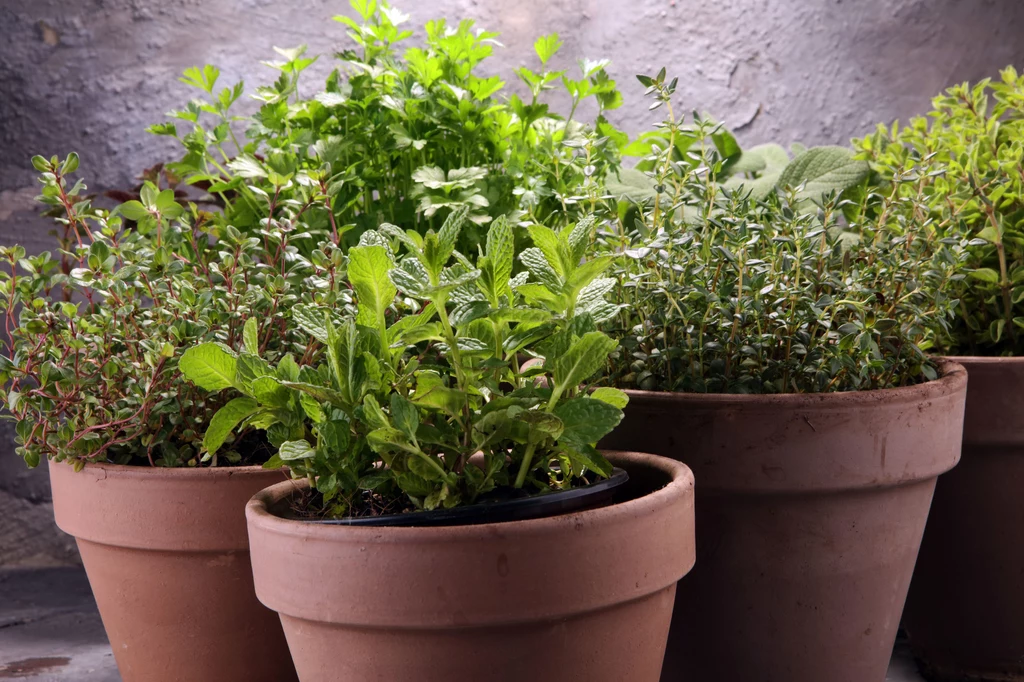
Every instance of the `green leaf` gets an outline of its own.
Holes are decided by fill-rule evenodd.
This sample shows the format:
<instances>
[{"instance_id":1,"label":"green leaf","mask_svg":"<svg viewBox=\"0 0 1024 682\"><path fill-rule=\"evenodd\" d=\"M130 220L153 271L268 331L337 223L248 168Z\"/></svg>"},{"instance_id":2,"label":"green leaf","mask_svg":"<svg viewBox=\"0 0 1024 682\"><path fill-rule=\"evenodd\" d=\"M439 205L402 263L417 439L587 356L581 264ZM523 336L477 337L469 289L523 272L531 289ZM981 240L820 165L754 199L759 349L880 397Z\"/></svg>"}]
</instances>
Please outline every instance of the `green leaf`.
<instances>
[{"instance_id":1,"label":"green leaf","mask_svg":"<svg viewBox=\"0 0 1024 682\"><path fill-rule=\"evenodd\" d=\"M412 403L421 406L440 410L453 417L460 416L468 398L465 393L456 389L449 388L445 386L439 374L432 371L421 371L416 373L416 388L411 398Z\"/></svg>"},{"instance_id":2,"label":"green leaf","mask_svg":"<svg viewBox=\"0 0 1024 682\"><path fill-rule=\"evenodd\" d=\"M514 238L510 224L505 216L501 216L492 222L488 230L486 244L486 255L491 264L495 298L511 294L508 284L514 265Z\"/></svg>"},{"instance_id":3,"label":"green leaf","mask_svg":"<svg viewBox=\"0 0 1024 682\"><path fill-rule=\"evenodd\" d=\"M562 436L564 428L562 421L556 414L537 409L519 411L515 416L516 421L525 422L529 427L529 441L533 443L539 443L548 438L556 441Z\"/></svg>"},{"instance_id":4,"label":"green leaf","mask_svg":"<svg viewBox=\"0 0 1024 682\"><path fill-rule=\"evenodd\" d=\"M215 343L204 343L188 349L184 352L179 363L179 368L186 378L196 385L209 391L217 391L233 386L236 373L236 357L219 344Z\"/></svg>"},{"instance_id":5,"label":"green leaf","mask_svg":"<svg viewBox=\"0 0 1024 682\"><path fill-rule=\"evenodd\" d=\"M539 37L535 42L534 47L536 53L542 64L546 65L549 60L556 54L563 44L556 32Z\"/></svg>"},{"instance_id":6,"label":"green leaf","mask_svg":"<svg viewBox=\"0 0 1024 682\"><path fill-rule=\"evenodd\" d=\"M262 377L273 376L274 372L271 366L264 360L257 356L246 353L242 353L236 359L236 372L234 380L234 386L245 393L251 395L252 386L253 382Z\"/></svg>"},{"instance_id":7,"label":"green leaf","mask_svg":"<svg viewBox=\"0 0 1024 682\"><path fill-rule=\"evenodd\" d=\"M259 356L258 326L255 318L250 318L245 321L243 332L243 340L246 351L252 355Z\"/></svg>"},{"instance_id":8,"label":"green leaf","mask_svg":"<svg viewBox=\"0 0 1024 682\"><path fill-rule=\"evenodd\" d=\"M728 169L732 176L743 173L773 173L780 174L790 162L789 154L782 146L772 143L755 146L742 151L740 158Z\"/></svg>"},{"instance_id":9,"label":"green leaf","mask_svg":"<svg viewBox=\"0 0 1024 682\"><path fill-rule=\"evenodd\" d=\"M419 415L418 408L410 401L397 393L392 393L390 399L390 404L391 420L394 427L404 433L411 441L416 442L416 433L419 426Z\"/></svg>"},{"instance_id":10,"label":"green leaf","mask_svg":"<svg viewBox=\"0 0 1024 682\"><path fill-rule=\"evenodd\" d=\"M559 292L562 286L562 282L556 271L550 266L545 256L539 248L528 248L519 253L519 259L535 279L553 292Z\"/></svg>"},{"instance_id":11,"label":"green leaf","mask_svg":"<svg viewBox=\"0 0 1024 682\"><path fill-rule=\"evenodd\" d=\"M137 222L150 216L149 210L140 202L136 200L131 200L120 205L117 210L126 218Z\"/></svg>"},{"instance_id":12,"label":"green leaf","mask_svg":"<svg viewBox=\"0 0 1024 682\"><path fill-rule=\"evenodd\" d=\"M618 408L622 409L626 407L629 401L628 395L624 392L618 389L610 387L601 387L594 390L591 394L591 398L597 400L601 401Z\"/></svg>"},{"instance_id":13,"label":"green leaf","mask_svg":"<svg viewBox=\"0 0 1024 682\"><path fill-rule=\"evenodd\" d=\"M528 231L535 246L539 249L550 268L560 276L565 277L572 264L566 262L568 253L558 234L546 226L536 224L528 226Z\"/></svg>"},{"instance_id":14,"label":"green leaf","mask_svg":"<svg viewBox=\"0 0 1024 682\"><path fill-rule=\"evenodd\" d=\"M998 284L1000 280L1000 275L996 270L989 268L979 268L969 272L969 275L973 278L989 283Z\"/></svg>"},{"instance_id":15,"label":"green leaf","mask_svg":"<svg viewBox=\"0 0 1024 682\"><path fill-rule=\"evenodd\" d=\"M211 455L215 454L236 426L256 411L259 407L258 403L250 397L239 397L231 400L217 411L211 419L203 440L203 447Z\"/></svg>"},{"instance_id":16,"label":"green leaf","mask_svg":"<svg viewBox=\"0 0 1024 682\"><path fill-rule=\"evenodd\" d=\"M371 394L367 394L362 401L364 419L370 427L378 429L390 426L389 420L383 411L375 397Z\"/></svg>"},{"instance_id":17,"label":"green leaf","mask_svg":"<svg viewBox=\"0 0 1024 682\"><path fill-rule=\"evenodd\" d=\"M832 146L824 146L809 149L795 158L785 169L779 179L779 185L785 187L795 187L803 185L802 196L815 199L830 192L841 192L863 181L871 170L866 161L855 158L852 150L844 147Z\"/></svg>"},{"instance_id":18,"label":"green leaf","mask_svg":"<svg viewBox=\"0 0 1024 682\"><path fill-rule=\"evenodd\" d=\"M312 459L316 457L316 452L306 440L293 440L284 442L280 445L278 455L282 461L292 461Z\"/></svg>"},{"instance_id":19,"label":"green leaf","mask_svg":"<svg viewBox=\"0 0 1024 682\"><path fill-rule=\"evenodd\" d=\"M252 382L251 389L252 396L258 401L260 405L275 407L286 407L292 394L289 388L285 386L275 378L271 376L264 376L256 379Z\"/></svg>"},{"instance_id":20,"label":"green leaf","mask_svg":"<svg viewBox=\"0 0 1024 682\"><path fill-rule=\"evenodd\" d=\"M316 385L303 382L280 381L281 385L298 390L318 401L329 403L336 406L342 406L346 405L345 397L339 392L326 387Z\"/></svg>"},{"instance_id":21,"label":"green leaf","mask_svg":"<svg viewBox=\"0 0 1024 682\"><path fill-rule=\"evenodd\" d=\"M348 274L350 282L356 294L358 306L357 323L375 328L383 332L385 325L385 311L393 303L398 291L389 276L389 272L394 266L385 248L381 246L357 246L350 249Z\"/></svg>"},{"instance_id":22,"label":"green leaf","mask_svg":"<svg viewBox=\"0 0 1024 682\"><path fill-rule=\"evenodd\" d=\"M562 395L568 390L574 388L605 366L609 354L618 346L615 341L601 332L587 332L573 343L565 354L553 360L554 395Z\"/></svg>"},{"instance_id":23,"label":"green leaf","mask_svg":"<svg viewBox=\"0 0 1024 682\"><path fill-rule=\"evenodd\" d=\"M597 473L606 478L610 477L613 472L613 468L610 462L597 450L591 446L588 446L576 449L569 448L566 453L572 462L575 469L584 468Z\"/></svg>"},{"instance_id":24,"label":"green leaf","mask_svg":"<svg viewBox=\"0 0 1024 682\"><path fill-rule=\"evenodd\" d=\"M657 182L642 171L634 168L621 168L616 175L610 175L606 182L606 190L615 200L625 200L636 203L642 203L646 201L653 200L657 193L655 189Z\"/></svg>"},{"instance_id":25,"label":"green leaf","mask_svg":"<svg viewBox=\"0 0 1024 682\"><path fill-rule=\"evenodd\" d=\"M459 235L466 221L469 210L468 206L460 206L453 210L445 220L438 234L438 242L439 250L437 259L441 266L447 263L453 252Z\"/></svg>"},{"instance_id":26,"label":"green leaf","mask_svg":"<svg viewBox=\"0 0 1024 682\"><path fill-rule=\"evenodd\" d=\"M328 341L328 334L325 322L325 311L319 308L303 305L296 305L291 312L292 318L299 327L308 333L321 343L326 344Z\"/></svg>"},{"instance_id":27,"label":"green leaf","mask_svg":"<svg viewBox=\"0 0 1024 682\"><path fill-rule=\"evenodd\" d=\"M577 397L558 404L554 412L562 421L564 429L560 437L561 440L578 447L595 444L619 424L623 416L622 410L604 401L587 397Z\"/></svg>"}]
</instances>

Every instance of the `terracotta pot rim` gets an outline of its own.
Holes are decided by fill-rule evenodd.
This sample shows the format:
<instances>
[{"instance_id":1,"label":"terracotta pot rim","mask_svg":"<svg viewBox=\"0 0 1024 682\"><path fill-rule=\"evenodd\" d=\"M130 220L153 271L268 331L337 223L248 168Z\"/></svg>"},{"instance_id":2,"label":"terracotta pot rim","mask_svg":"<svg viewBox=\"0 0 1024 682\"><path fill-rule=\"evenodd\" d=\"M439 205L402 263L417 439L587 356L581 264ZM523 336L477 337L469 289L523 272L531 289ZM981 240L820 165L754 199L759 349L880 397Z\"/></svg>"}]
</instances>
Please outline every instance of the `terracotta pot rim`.
<instances>
[{"instance_id":1,"label":"terracotta pot rim","mask_svg":"<svg viewBox=\"0 0 1024 682\"><path fill-rule=\"evenodd\" d=\"M106 472L109 477L116 477L120 479L183 479L205 477L215 477L228 478L236 476L251 476L273 470L264 469L261 465L204 467L156 467L145 465L125 465L103 462L87 462L83 469L100 470ZM70 462L49 460L49 466L57 466L62 465L73 466Z\"/></svg>"},{"instance_id":2,"label":"terracotta pot rim","mask_svg":"<svg viewBox=\"0 0 1024 682\"><path fill-rule=\"evenodd\" d=\"M436 526L379 526L327 525L280 517L268 509L292 493L309 486L305 480L291 480L276 484L257 493L247 504L246 511L250 526L257 525L267 531L290 535L301 535L312 537L344 536L354 542L392 542L396 543L419 542L452 542L452 536L457 533L462 541L470 540L474 537L492 537L496 531L506 536L528 533L532 535L547 532L557 532L563 528L567 517L591 520L607 517L628 517L644 508L659 507L669 504L692 489L694 481L691 469L681 462L650 454L624 451L604 451L658 469L670 475L670 480L665 486L643 496L601 508L526 520L466 525Z\"/></svg>"},{"instance_id":3,"label":"terracotta pot rim","mask_svg":"<svg viewBox=\"0 0 1024 682\"><path fill-rule=\"evenodd\" d=\"M168 551L218 552L245 551L248 546L243 509L248 497L252 492L285 477L285 473L256 466L191 469L153 467L102 463L87 463L81 471L74 471L71 463L49 461L51 486L54 490L54 515L58 528L82 541L128 548ZM237 499L238 517L229 523L223 518L211 518L193 513L196 508L214 504L227 494Z\"/></svg>"},{"instance_id":4,"label":"terracotta pot rim","mask_svg":"<svg viewBox=\"0 0 1024 682\"><path fill-rule=\"evenodd\" d=\"M634 601L672 587L692 566L696 556L693 535L693 476L686 464L651 455L627 452L607 452L613 462L629 471L638 497L605 507L528 520L472 525L431 527L379 527L324 525L274 516L267 508L290 495L301 484L289 482L264 489L251 499L246 507L257 596L266 605L286 617L349 627L403 629L459 629L556 621ZM296 575L317 575L321 589L311 591L306 583L292 579Z\"/></svg>"},{"instance_id":5,"label":"terracotta pot rim","mask_svg":"<svg viewBox=\"0 0 1024 682\"><path fill-rule=\"evenodd\" d=\"M876 408L881 404L903 404L931 400L953 394L962 389L968 379L966 369L953 359L943 358L939 364L941 376L934 380L914 385L895 388L823 393L743 394L674 392L625 389L630 398L657 404L685 403L695 405L734 406L743 408L786 409L801 409L818 406L833 408L842 405L852 408L863 407Z\"/></svg>"},{"instance_id":6,"label":"terracotta pot rim","mask_svg":"<svg viewBox=\"0 0 1024 682\"><path fill-rule=\"evenodd\" d=\"M966 363L975 364L1024 364L1024 356L962 356L953 355L949 356L940 356L943 360L953 362L962 365Z\"/></svg>"}]
</instances>

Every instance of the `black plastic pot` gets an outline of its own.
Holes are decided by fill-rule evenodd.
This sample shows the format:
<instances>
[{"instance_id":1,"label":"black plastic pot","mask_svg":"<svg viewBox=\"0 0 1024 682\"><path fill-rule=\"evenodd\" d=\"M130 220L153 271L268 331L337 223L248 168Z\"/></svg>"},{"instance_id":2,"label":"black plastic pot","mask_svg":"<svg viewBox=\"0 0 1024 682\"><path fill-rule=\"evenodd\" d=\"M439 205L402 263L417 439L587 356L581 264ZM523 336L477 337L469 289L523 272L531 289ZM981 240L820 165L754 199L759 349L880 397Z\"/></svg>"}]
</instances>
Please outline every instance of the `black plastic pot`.
<instances>
[{"instance_id":1,"label":"black plastic pot","mask_svg":"<svg viewBox=\"0 0 1024 682\"><path fill-rule=\"evenodd\" d=\"M582 487L507 500L485 501L462 507L357 518L310 520L311 523L331 525L367 526L433 526L472 525L527 520L596 508L610 504L618 491L630 478L624 469L615 468L611 477Z\"/></svg>"}]
</instances>

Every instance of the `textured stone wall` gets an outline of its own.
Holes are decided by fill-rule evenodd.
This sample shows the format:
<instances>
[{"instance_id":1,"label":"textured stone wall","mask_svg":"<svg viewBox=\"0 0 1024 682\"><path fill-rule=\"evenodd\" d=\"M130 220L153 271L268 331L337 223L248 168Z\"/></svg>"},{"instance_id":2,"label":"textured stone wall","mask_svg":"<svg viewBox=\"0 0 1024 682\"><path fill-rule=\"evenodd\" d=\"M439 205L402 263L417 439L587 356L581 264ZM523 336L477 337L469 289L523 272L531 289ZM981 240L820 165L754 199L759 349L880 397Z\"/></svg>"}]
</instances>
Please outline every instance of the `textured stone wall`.
<instances>
[{"instance_id":1,"label":"textured stone wall","mask_svg":"<svg viewBox=\"0 0 1024 682\"><path fill-rule=\"evenodd\" d=\"M1024 67L1024 4L1015 0L408 0L394 2L411 14L414 28L430 17L473 18L483 27L501 32L504 45L492 63L511 80L513 67L533 60L531 44L536 35L557 30L566 42L559 59L568 66L578 57L609 57L628 104L616 113L617 122L634 133L652 122L633 74L654 72L663 65L680 78L678 96L682 110L697 109L712 113L736 131L742 142L843 143L880 121L922 113L933 93L954 82L993 75L1008 62ZM141 131L190 95L175 78L184 67L211 62L220 65L227 79L245 78L250 87L270 79L270 71L257 62L272 57L271 47L309 44L312 52L325 54L320 74L327 68L332 50L346 43L343 29L328 18L348 7L339 0L0 0L0 243L21 242L34 251L50 247L47 226L34 217L31 154L78 151L92 189L125 185L143 168L164 156L168 148ZM50 523L44 467L28 475L11 453L9 430L0 431L0 561L61 562L70 557L67 544Z\"/></svg>"}]
</instances>

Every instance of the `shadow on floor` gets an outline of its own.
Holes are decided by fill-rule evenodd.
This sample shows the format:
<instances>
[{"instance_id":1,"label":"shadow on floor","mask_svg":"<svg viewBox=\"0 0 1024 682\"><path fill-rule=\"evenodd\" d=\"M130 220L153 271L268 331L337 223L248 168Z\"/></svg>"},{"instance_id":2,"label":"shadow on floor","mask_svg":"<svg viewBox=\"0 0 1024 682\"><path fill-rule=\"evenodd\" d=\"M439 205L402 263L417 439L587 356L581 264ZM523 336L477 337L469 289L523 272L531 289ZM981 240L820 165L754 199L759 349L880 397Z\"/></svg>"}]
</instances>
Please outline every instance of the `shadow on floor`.
<instances>
[{"instance_id":1,"label":"shadow on floor","mask_svg":"<svg viewBox=\"0 0 1024 682\"><path fill-rule=\"evenodd\" d=\"M44 569L0 569L0 681L15 679L37 682L121 682L84 573L78 568L48 568ZM898 642L886 682L922 682L905 647Z\"/></svg>"}]
</instances>

